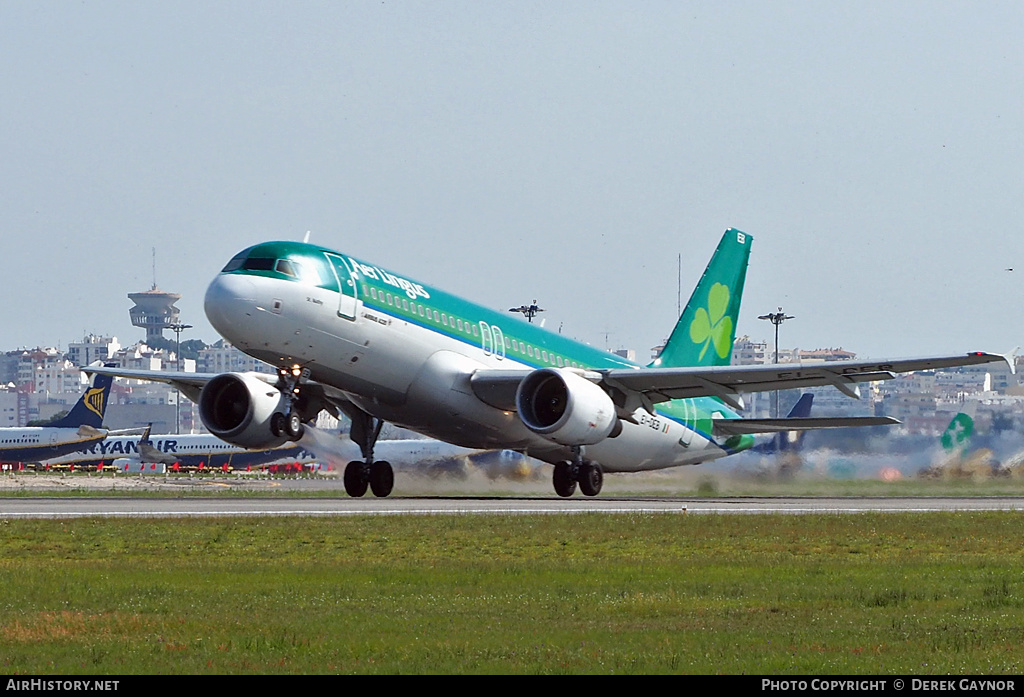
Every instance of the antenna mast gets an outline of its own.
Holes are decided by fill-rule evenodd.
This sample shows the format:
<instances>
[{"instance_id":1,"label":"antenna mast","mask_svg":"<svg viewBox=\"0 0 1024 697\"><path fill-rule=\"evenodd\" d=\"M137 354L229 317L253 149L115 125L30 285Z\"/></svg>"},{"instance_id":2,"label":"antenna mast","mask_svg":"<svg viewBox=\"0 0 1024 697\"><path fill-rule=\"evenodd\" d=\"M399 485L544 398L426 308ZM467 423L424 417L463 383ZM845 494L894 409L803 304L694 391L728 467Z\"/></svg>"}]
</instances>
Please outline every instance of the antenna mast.
<instances>
[{"instance_id":1,"label":"antenna mast","mask_svg":"<svg viewBox=\"0 0 1024 697\"><path fill-rule=\"evenodd\" d=\"M677 318L681 313L681 252L677 256L677 314L676 312Z\"/></svg>"}]
</instances>

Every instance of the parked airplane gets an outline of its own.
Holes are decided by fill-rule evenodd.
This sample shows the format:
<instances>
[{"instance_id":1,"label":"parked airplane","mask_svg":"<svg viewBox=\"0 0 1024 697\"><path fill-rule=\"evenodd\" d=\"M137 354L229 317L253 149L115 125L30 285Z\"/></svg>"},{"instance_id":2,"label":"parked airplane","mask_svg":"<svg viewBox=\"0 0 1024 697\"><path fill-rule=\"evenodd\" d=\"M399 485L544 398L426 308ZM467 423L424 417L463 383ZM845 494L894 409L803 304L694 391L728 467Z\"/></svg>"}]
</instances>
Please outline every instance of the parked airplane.
<instances>
[{"instance_id":1,"label":"parked airplane","mask_svg":"<svg viewBox=\"0 0 1024 697\"><path fill-rule=\"evenodd\" d=\"M463 478L474 472L479 472L491 479L507 478L520 480L533 478L540 464L515 451L505 450L480 450L461 447L434 439L377 440L374 451L374 455L390 463L394 469L414 474L432 477L446 477ZM344 470L348 464L361 456L361 448L349 438L339 438L334 434L307 425L299 443L309 450L315 452L319 460L337 470Z\"/></svg>"},{"instance_id":2,"label":"parked airplane","mask_svg":"<svg viewBox=\"0 0 1024 697\"><path fill-rule=\"evenodd\" d=\"M850 396L858 396L857 383L892 378L895 373L1006 360L1002 356L980 352L931 358L813 364L808 366L764 365L729 367L729 362L752 237L732 228L726 231L659 358L645 367L457 297L340 252L307 243L278 241L258 244L237 254L212 281L205 298L205 313L219 333L249 355L279 367L278 377L236 373L206 374L99 369L94 372L172 383L199 404L201 418L211 433L242 447L260 449L300 439L305 423L323 409L348 414L362 458L347 465L344 478L348 494L387 496L393 488L393 468L375 457L374 447L384 421L466 448L517 450L554 465L553 485L559 496L572 496L578 484L585 495L599 494L605 472L632 472L705 462L750 448L756 434L829 427L897 423L889 418L742 419L740 393L831 384Z\"/></svg>"},{"instance_id":3,"label":"parked airplane","mask_svg":"<svg viewBox=\"0 0 1024 697\"><path fill-rule=\"evenodd\" d=\"M66 416L48 425L41 427L0 427L0 463L33 463L67 453L100 442L107 437L107 430L101 428L112 381L112 376L101 374L94 378L92 387L88 388Z\"/></svg>"},{"instance_id":4,"label":"parked airplane","mask_svg":"<svg viewBox=\"0 0 1024 697\"><path fill-rule=\"evenodd\" d=\"M768 440L752 447L750 451L764 454L778 454L794 450L798 447L803 431L781 431L776 433ZM812 409L814 393L803 393L788 414L786 418L808 418Z\"/></svg>"},{"instance_id":5,"label":"parked airplane","mask_svg":"<svg viewBox=\"0 0 1024 697\"><path fill-rule=\"evenodd\" d=\"M74 466L78 468L96 468L113 465L115 461L141 462L192 467L221 468L226 465L232 469L258 468L275 462L311 462L316 458L311 452L297 444L282 445L262 450L251 450L232 445L210 434L177 434L151 435L148 427L142 435L124 436L108 436L105 440L92 443L78 451L45 460L42 464L50 466Z\"/></svg>"},{"instance_id":6,"label":"parked airplane","mask_svg":"<svg viewBox=\"0 0 1024 697\"><path fill-rule=\"evenodd\" d=\"M278 464L309 464L315 462L340 469L360 455L359 447L349 439L306 425L303 436L298 443L284 445L264 450L251 450L232 445L211 434L177 434L151 435L148 427L141 436L109 436L103 441L91 444L82 450L46 460L42 464L52 467L67 466L90 469L114 466L119 470L134 464L160 464L185 468L204 467L210 469L259 469ZM379 440L375 451L399 468L407 467L429 475L445 474L463 476L473 469L478 469L491 477L527 477L533 470L522 454L509 451L482 451L467 449L431 439Z\"/></svg>"}]
</instances>

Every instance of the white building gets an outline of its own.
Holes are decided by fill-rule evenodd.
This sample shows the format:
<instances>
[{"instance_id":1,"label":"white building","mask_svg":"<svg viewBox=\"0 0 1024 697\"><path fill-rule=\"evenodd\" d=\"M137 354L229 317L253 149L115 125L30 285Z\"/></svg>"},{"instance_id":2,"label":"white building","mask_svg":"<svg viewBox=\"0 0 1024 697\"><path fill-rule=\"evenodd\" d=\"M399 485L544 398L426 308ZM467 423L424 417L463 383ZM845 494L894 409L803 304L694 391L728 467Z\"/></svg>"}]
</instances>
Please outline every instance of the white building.
<instances>
[{"instance_id":1,"label":"white building","mask_svg":"<svg viewBox=\"0 0 1024 697\"><path fill-rule=\"evenodd\" d=\"M275 374L276 370L273 366L258 360L246 354L223 339L208 348L199 351L198 366L198 371L206 373L243 372L257 372Z\"/></svg>"},{"instance_id":2,"label":"white building","mask_svg":"<svg viewBox=\"0 0 1024 697\"><path fill-rule=\"evenodd\" d=\"M105 362L118 351L122 349L116 337L103 337L89 334L82 341L69 344L66 356L73 364L80 367L87 366L96 362Z\"/></svg>"}]
</instances>

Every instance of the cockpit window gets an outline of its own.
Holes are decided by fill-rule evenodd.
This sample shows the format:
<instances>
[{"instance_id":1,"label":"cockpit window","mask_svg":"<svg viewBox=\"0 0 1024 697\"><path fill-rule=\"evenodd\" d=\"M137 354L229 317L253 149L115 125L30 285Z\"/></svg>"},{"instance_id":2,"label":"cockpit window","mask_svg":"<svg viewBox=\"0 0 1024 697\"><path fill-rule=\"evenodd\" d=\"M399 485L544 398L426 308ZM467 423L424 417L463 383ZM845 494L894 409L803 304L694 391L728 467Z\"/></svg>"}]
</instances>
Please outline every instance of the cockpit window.
<instances>
[{"instance_id":1,"label":"cockpit window","mask_svg":"<svg viewBox=\"0 0 1024 697\"><path fill-rule=\"evenodd\" d=\"M246 258L247 252L242 253L237 255L230 260L222 270L222 274L240 269Z\"/></svg>"},{"instance_id":2,"label":"cockpit window","mask_svg":"<svg viewBox=\"0 0 1024 697\"><path fill-rule=\"evenodd\" d=\"M298 278L299 275L296 270L292 262L286 259L280 259L276 261L275 270L281 273L294 278Z\"/></svg>"},{"instance_id":3,"label":"cockpit window","mask_svg":"<svg viewBox=\"0 0 1024 697\"><path fill-rule=\"evenodd\" d=\"M299 282L303 284L336 290L337 282L325 258L320 255L310 255L304 250L297 252L272 243L249 248L236 255L222 268L222 273L245 271L255 272L253 275L277 277Z\"/></svg>"},{"instance_id":4,"label":"cockpit window","mask_svg":"<svg viewBox=\"0 0 1024 697\"><path fill-rule=\"evenodd\" d=\"M276 260L268 258L247 258L240 267L245 270L262 271L270 271L274 270Z\"/></svg>"}]
</instances>

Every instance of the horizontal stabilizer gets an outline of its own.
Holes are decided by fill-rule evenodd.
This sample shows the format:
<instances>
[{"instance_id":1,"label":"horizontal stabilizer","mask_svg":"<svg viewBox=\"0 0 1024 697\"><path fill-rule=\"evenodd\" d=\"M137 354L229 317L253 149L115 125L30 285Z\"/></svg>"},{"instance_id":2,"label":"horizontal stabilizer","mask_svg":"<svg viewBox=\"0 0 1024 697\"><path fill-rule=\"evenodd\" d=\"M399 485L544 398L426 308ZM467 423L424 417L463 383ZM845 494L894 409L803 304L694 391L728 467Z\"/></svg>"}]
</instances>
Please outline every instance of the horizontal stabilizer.
<instances>
[{"instance_id":1,"label":"horizontal stabilizer","mask_svg":"<svg viewBox=\"0 0 1024 697\"><path fill-rule=\"evenodd\" d=\"M815 417L812 418L740 419L715 419L713 428L715 436L728 436L748 434L759 434L835 428L873 426L901 424L901 422L891 417Z\"/></svg>"}]
</instances>

